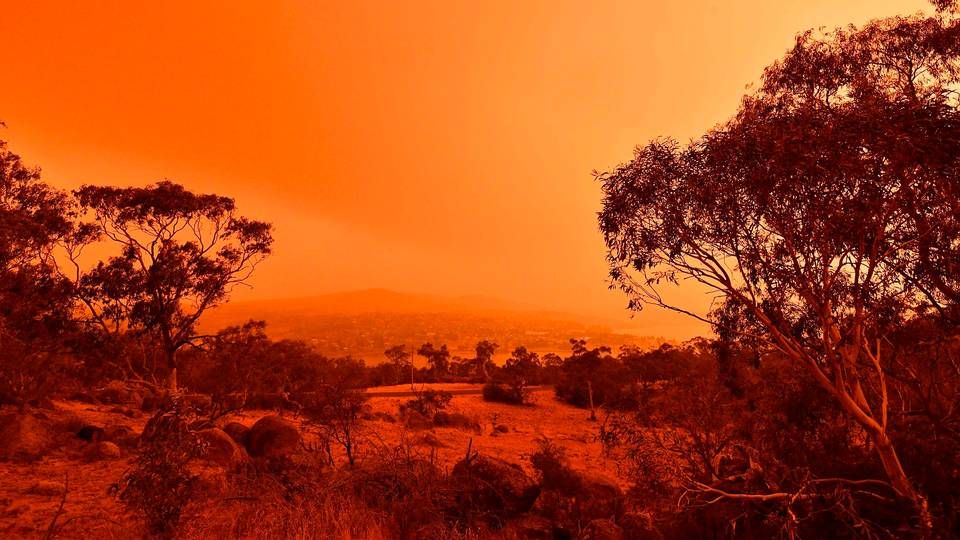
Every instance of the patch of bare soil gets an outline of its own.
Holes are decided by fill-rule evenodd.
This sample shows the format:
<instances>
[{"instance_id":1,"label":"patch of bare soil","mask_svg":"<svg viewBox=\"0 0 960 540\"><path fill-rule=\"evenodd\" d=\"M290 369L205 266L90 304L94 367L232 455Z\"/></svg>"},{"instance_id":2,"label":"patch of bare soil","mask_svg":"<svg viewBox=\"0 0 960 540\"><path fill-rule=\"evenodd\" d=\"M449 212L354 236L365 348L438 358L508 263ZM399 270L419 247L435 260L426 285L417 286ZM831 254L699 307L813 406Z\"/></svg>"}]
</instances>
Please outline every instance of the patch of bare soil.
<instances>
[{"instance_id":1,"label":"patch of bare soil","mask_svg":"<svg viewBox=\"0 0 960 540\"><path fill-rule=\"evenodd\" d=\"M35 461L0 461L0 538L45 538L55 515L57 538L138 538L136 523L124 516L122 509L109 492L111 484L118 480L128 465L130 452L124 448L119 457L91 459L90 449L94 442L88 442L76 436L75 430L84 425L103 427L126 426L136 433L141 432L146 419L142 416L132 418L109 405L97 406L72 402L55 402L56 409L37 412L48 418L56 443L55 447ZM63 499L65 485L68 495Z\"/></svg>"}]
</instances>

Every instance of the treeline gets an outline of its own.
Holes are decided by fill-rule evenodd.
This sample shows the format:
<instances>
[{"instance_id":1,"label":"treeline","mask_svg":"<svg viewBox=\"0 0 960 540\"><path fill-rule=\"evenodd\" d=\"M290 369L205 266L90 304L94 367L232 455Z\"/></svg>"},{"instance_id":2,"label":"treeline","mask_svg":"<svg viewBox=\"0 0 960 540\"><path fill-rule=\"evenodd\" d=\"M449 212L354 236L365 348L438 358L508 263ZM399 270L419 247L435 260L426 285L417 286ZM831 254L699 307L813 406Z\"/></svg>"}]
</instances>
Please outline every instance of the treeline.
<instances>
[{"instance_id":1,"label":"treeline","mask_svg":"<svg viewBox=\"0 0 960 540\"><path fill-rule=\"evenodd\" d=\"M112 379L128 380L177 392L181 352L198 347L208 338L197 334L197 322L207 310L227 301L233 288L246 282L272 248L271 225L240 215L232 199L215 195L197 194L167 180L147 187L123 188L86 185L68 194L43 183L39 169L28 166L0 139L0 402L26 406L73 382L78 390Z\"/></svg>"}]
</instances>

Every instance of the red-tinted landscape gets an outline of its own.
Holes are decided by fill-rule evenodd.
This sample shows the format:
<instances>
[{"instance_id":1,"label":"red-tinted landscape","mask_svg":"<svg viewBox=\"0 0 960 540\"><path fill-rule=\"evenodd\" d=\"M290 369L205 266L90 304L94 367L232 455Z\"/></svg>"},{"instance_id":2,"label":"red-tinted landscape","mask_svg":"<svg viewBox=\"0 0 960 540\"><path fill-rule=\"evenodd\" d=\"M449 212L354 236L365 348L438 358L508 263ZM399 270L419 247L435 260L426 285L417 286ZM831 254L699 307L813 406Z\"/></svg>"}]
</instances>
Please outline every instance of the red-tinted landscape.
<instances>
[{"instance_id":1,"label":"red-tinted landscape","mask_svg":"<svg viewBox=\"0 0 960 540\"><path fill-rule=\"evenodd\" d=\"M960 537L960 11L956 0L634 3L482 2L252 3L26 3L2 6L0 126L0 538L325 539L943 539Z\"/></svg>"}]
</instances>

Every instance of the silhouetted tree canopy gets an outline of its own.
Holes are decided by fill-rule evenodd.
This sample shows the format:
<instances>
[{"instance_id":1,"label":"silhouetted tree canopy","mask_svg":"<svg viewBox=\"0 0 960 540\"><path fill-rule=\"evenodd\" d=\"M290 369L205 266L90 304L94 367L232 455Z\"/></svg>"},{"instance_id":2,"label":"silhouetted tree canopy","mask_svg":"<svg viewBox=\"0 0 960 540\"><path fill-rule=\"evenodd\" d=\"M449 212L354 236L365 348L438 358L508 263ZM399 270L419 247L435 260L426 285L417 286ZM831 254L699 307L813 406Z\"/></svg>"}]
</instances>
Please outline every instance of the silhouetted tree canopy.
<instances>
[{"instance_id":1,"label":"silhouetted tree canopy","mask_svg":"<svg viewBox=\"0 0 960 540\"><path fill-rule=\"evenodd\" d=\"M5 141L0 140L0 401L16 401L22 406L26 400L35 398L49 377L57 371L61 362L55 362L64 352L66 335L72 327L73 296L71 284L57 274L53 252L58 243L73 232L74 207L67 196L42 182L39 169L26 166L18 155L9 150Z\"/></svg>"},{"instance_id":2,"label":"silhouetted tree canopy","mask_svg":"<svg viewBox=\"0 0 960 540\"><path fill-rule=\"evenodd\" d=\"M128 329L157 333L168 363L170 389L176 390L177 352L194 338L197 321L206 310L225 301L233 287L247 281L256 267L270 252L272 242L271 225L238 215L232 199L220 196L196 194L175 183L163 181L151 186L127 188L84 186L75 192L80 205L92 215L95 230L86 241L104 240L116 245L120 252L77 279L79 295L96 321L107 331L115 331L123 325ZM70 252L75 261L82 244Z\"/></svg>"},{"instance_id":3,"label":"silhouetted tree canopy","mask_svg":"<svg viewBox=\"0 0 960 540\"><path fill-rule=\"evenodd\" d=\"M911 16L872 22L863 28L801 34L786 56L766 69L760 90L746 97L734 118L685 146L663 138L638 149L632 162L598 175L605 197L599 221L606 242L612 281L630 295L632 308L650 302L717 323L722 311L727 321L738 320L737 335L759 340L802 365L871 437L890 484L924 514L924 500L904 471L889 435L886 336L911 317L933 307L948 314L960 298L960 204L960 115L957 90L960 71L960 25L954 18ZM682 281L696 281L722 298L711 317L665 301L661 287Z\"/></svg>"}]
</instances>

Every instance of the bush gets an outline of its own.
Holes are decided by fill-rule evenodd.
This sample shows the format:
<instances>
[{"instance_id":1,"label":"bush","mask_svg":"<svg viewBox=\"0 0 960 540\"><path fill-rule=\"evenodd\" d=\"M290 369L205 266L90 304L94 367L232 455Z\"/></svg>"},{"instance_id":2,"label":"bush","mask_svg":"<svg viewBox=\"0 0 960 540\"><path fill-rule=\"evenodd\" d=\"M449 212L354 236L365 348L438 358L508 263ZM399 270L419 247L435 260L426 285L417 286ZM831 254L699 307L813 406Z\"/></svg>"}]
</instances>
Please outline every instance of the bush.
<instances>
[{"instance_id":1,"label":"bush","mask_svg":"<svg viewBox=\"0 0 960 540\"><path fill-rule=\"evenodd\" d=\"M436 413L445 409L449 404L453 397L452 393L445 391L440 391L431 389L417 393L415 398L400 405L400 409L401 415L407 411L414 411L427 418L432 418Z\"/></svg>"},{"instance_id":2,"label":"bush","mask_svg":"<svg viewBox=\"0 0 960 540\"><path fill-rule=\"evenodd\" d=\"M196 483L196 476L189 471L188 464L203 453L204 445L189 426L193 418L177 404L172 404L168 409L159 411L145 426L141 440L141 449L133 466L111 490L119 494L120 500L127 509L143 516L150 533L163 537L172 536L178 524L184 508L188 504Z\"/></svg>"},{"instance_id":3,"label":"bush","mask_svg":"<svg viewBox=\"0 0 960 540\"><path fill-rule=\"evenodd\" d=\"M480 432L481 430L479 422L475 419L460 413L450 413L442 411L438 411L434 416L433 421L433 425L441 427L452 427L471 431Z\"/></svg>"},{"instance_id":4,"label":"bush","mask_svg":"<svg viewBox=\"0 0 960 540\"><path fill-rule=\"evenodd\" d=\"M526 402L527 394L527 390L522 387L510 386L498 383L491 382L484 385L482 392L483 401L504 403L518 405Z\"/></svg>"},{"instance_id":5,"label":"bush","mask_svg":"<svg viewBox=\"0 0 960 540\"><path fill-rule=\"evenodd\" d=\"M581 479L579 474L570 467L563 448L544 437L537 440L538 449L530 458L531 463L537 472L541 486L545 489L555 490L569 494L577 493L581 487Z\"/></svg>"}]
</instances>

